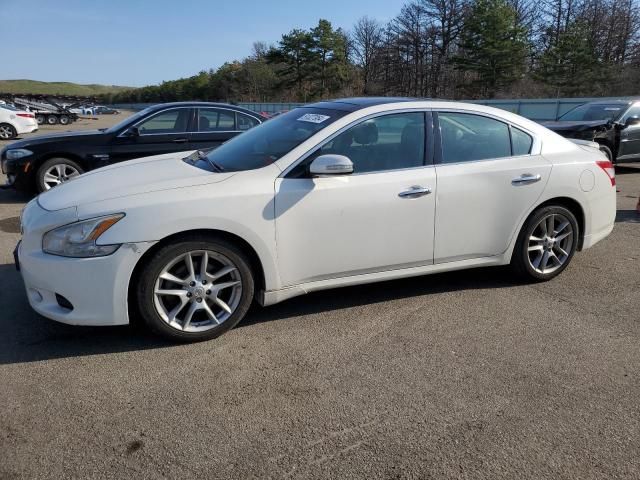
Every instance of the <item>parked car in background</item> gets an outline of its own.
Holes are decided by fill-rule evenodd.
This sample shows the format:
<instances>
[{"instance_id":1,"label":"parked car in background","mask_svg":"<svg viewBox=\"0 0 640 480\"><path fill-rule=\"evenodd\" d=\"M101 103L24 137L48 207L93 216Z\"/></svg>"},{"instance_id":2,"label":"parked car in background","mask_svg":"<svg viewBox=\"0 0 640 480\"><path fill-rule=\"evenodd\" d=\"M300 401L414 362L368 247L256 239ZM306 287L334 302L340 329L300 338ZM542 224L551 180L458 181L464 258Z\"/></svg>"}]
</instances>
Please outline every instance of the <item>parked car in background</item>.
<instances>
[{"instance_id":1,"label":"parked car in background","mask_svg":"<svg viewBox=\"0 0 640 480\"><path fill-rule=\"evenodd\" d=\"M32 133L38 129L38 124L33 113L18 109L6 103L0 104L0 139L5 140L10 140L21 134Z\"/></svg>"},{"instance_id":2,"label":"parked car in background","mask_svg":"<svg viewBox=\"0 0 640 480\"><path fill-rule=\"evenodd\" d=\"M43 192L87 171L121 161L160 154L212 148L261 123L265 119L252 111L231 105L201 102L179 102L152 106L133 115L108 129L68 132L35 137L12 143L0 152L2 171L7 175L8 183L19 189Z\"/></svg>"},{"instance_id":3,"label":"parked car in background","mask_svg":"<svg viewBox=\"0 0 640 480\"><path fill-rule=\"evenodd\" d=\"M98 105L100 106L95 106L94 109L95 114L104 115L113 114L117 114L121 113L117 110L109 107Z\"/></svg>"},{"instance_id":4,"label":"parked car in background","mask_svg":"<svg viewBox=\"0 0 640 480\"><path fill-rule=\"evenodd\" d=\"M591 141L598 143L601 149L612 162L617 163L640 161L640 100L609 100L592 102L579 106L562 115L556 122L540 122L546 127L567 138Z\"/></svg>"},{"instance_id":5,"label":"parked car in background","mask_svg":"<svg viewBox=\"0 0 640 480\"><path fill-rule=\"evenodd\" d=\"M451 102L385 98L368 98L321 102L280 115L204 155L167 154L114 165L86 175L43 194L26 205L21 218L22 241L15 252L32 308L45 317L70 324L112 325L129 323L130 311L139 313L152 330L178 341L194 341L216 337L234 326L245 316L254 298L266 306L316 290L474 267L510 264L517 274L530 281L546 281L563 272L576 252L593 246L613 231L616 209L615 171L597 147L579 146L520 116L490 107Z\"/></svg>"}]
</instances>

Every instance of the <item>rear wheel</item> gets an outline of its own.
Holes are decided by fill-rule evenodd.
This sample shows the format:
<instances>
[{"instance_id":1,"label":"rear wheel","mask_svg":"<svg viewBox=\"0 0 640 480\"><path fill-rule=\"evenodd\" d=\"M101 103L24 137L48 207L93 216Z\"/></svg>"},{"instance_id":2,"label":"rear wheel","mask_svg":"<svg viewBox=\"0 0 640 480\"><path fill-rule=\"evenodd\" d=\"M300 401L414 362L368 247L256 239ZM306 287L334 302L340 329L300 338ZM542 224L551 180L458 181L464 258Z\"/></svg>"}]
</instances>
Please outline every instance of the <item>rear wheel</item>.
<instances>
[{"instance_id":1,"label":"rear wheel","mask_svg":"<svg viewBox=\"0 0 640 480\"><path fill-rule=\"evenodd\" d=\"M2 123L1 125L0 123L0 139L7 140L15 138L17 136L17 132L15 128L11 125L6 123Z\"/></svg>"},{"instance_id":2,"label":"rear wheel","mask_svg":"<svg viewBox=\"0 0 640 480\"><path fill-rule=\"evenodd\" d=\"M46 191L59 185L85 172L80 165L74 161L64 158L52 158L43 163L38 169L36 174L37 188L40 193Z\"/></svg>"},{"instance_id":3,"label":"rear wheel","mask_svg":"<svg viewBox=\"0 0 640 480\"><path fill-rule=\"evenodd\" d=\"M41 114L37 114L39 115L36 115L36 120L38 124L44 124L45 122L45 116Z\"/></svg>"},{"instance_id":4,"label":"rear wheel","mask_svg":"<svg viewBox=\"0 0 640 480\"><path fill-rule=\"evenodd\" d=\"M579 237L578 223L572 212L562 206L546 206L533 213L527 221L519 235L513 254L511 264L518 275L528 280L541 281L546 281L558 275L568 266L575 252Z\"/></svg>"},{"instance_id":5,"label":"rear wheel","mask_svg":"<svg viewBox=\"0 0 640 480\"><path fill-rule=\"evenodd\" d=\"M223 240L205 236L195 236L168 245L160 249L142 269L137 287L137 301L139 310L145 322L151 330L169 339L185 342L199 341L215 338L232 328L244 317L252 302L254 291L254 278L247 259L241 250Z\"/></svg>"},{"instance_id":6,"label":"rear wheel","mask_svg":"<svg viewBox=\"0 0 640 480\"><path fill-rule=\"evenodd\" d=\"M48 115L46 118L46 120L47 124L52 125L54 125L58 123L58 118L54 115Z\"/></svg>"},{"instance_id":7,"label":"rear wheel","mask_svg":"<svg viewBox=\"0 0 640 480\"><path fill-rule=\"evenodd\" d=\"M69 124L70 120L68 116L64 115L63 115L59 117L59 122L61 125L65 125Z\"/></svg>"}]
</instances>

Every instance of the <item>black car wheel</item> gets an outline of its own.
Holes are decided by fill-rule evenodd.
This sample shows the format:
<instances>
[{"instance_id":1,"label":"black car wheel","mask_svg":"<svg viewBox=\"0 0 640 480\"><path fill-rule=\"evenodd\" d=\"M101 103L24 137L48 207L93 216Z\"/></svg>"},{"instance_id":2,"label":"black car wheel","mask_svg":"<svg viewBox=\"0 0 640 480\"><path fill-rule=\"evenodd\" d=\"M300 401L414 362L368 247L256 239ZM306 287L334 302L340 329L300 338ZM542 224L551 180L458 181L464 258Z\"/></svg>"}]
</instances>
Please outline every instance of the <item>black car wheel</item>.
<instances>
[{"instance_id":1,"label":"black car wheel","mask_svg":"<svg viewBox=\"0 0 640 480\"><path fill-rule=\"evenodd\" d=\"M51 189L83 173L83 168L76 162L72 160L64 158L51 158L43 163L38 169L36 174L37 188L40 193Z\"/></svg>"}]
</instances>

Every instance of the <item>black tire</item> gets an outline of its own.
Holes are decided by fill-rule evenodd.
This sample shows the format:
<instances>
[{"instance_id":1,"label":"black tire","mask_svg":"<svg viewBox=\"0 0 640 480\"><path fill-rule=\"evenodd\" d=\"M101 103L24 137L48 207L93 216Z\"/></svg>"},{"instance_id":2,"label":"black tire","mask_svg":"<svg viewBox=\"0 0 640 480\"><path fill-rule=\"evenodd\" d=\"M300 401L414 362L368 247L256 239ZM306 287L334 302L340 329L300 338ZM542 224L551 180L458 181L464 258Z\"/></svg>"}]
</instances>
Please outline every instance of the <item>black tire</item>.
<instances>
[{"instance_id":1,"label":"black tire","mask_svg":"<svg viewBox=\"0 0 640 480\"><path fill-rule=\"evenodd\" d=\"M6 123L1 123L0 126L0 139L5 140L10 140L16 137L17 136L17 132L15 128L10 124Z\"/></svg>"},{"instance_id":2,"label":"black tire","mask_svg":"<svg viewBox=\"0 0 640 480\"><path fill-rule=\"evenodd\" d=\"M47 124L51 125L55 125L58 123L58 119L57 116L53 115L48 115L46 118L46 120Z\"/></svg>"},{"instance_id":3,"label":"black tire","mask_svg":"<svg viewBox=\"0 0 640 480\"><path fill-rule=\"evenodd\" d=\"M45 179L45 175L48 170L57 165L66 166L76 170L80 174L84 173L84 169L76 162L66 158L56 157L47 160L39 167L36 173L36 187L38 192L41 193L50 189L51 188L47 188L47 183Z\"/></svg>"},{"instance_id":4,"label":"black tire","mask_svg":"<svg viewBox=\"0 0 640 480\"><path fill-rule=\"evenodd\" d=\"M606 155L607 159L613 163L614 161L614 159L613 154L611 150L608 146L600 144L599 147L600 151L601 151Z\"/></svg>"},{"instance_id":5,"label":"black tire","mask_svg":"<svg viewBox=\"0 0 640 480\"><path fill-rule=\"evenodd\" d=\"M70 122L69 116L63 115L59 117L59 123L62 125L68 125Z\"/></svg>"},{"instance_id":6,"label":"black tire","mask_svg":"<svg viewBox=\"0 0 640 480\"><path fill-rule=\"evenodd\" d=\"M39 125L44 124L45 122L45 116L41 114L37 114L39 115L36 115L36 120Z\"/></svg>"},{"instance_id":7,"label":"black tire","mask_svg":"<svg viewBox=\"0 0 640 480\"><path fill-rule=\"evenodd\" d=\"M511 266L517 276L524 280L538 282L547 281L558 275L568 266L572 259L579 241L580 234L578 224L574 214L566 208L558 205L550 205L538 209L532 213L523 226L520 232L512 255ZM530 252L529 249L531 240L530 239L542 221L551 215L557 215L556 219L566 219L569 225L564 228L570 228L572 241L569 250L564 250L567 254L566 258L563 263L551 271L542 273L533 266L534 261L530 260L530 254L537 258L538 252ZM556 255L556 247L550 247L553 254ZM546 247L541 249L543 255Z\"/></svg>"},{"instance_id":8,"label":"black tire","mask_svg":"<svg viewBox=\"0 0 640 480\"><path fill-rule=\"evenodd\" d=\"M243 319L250 307L253 299L255 286L253 273L250 267L250 263L245 254L239 248L225 240L214 236L202 235L192 235L168 244L160 248L142 267L135 286L136 301L139 313L147 326L153 332L172 341L185 342L196 342L216 338L232 328ZM242 288L238 305L228 318L218 325L208 326L208 330L197 332L183 331L169 325L161 316L155 302L155 289L156 281L164 268L178 257L189 252L198 252L203 250L223 255L235 265L240 278Z\"/></svg>"}]
</instances>

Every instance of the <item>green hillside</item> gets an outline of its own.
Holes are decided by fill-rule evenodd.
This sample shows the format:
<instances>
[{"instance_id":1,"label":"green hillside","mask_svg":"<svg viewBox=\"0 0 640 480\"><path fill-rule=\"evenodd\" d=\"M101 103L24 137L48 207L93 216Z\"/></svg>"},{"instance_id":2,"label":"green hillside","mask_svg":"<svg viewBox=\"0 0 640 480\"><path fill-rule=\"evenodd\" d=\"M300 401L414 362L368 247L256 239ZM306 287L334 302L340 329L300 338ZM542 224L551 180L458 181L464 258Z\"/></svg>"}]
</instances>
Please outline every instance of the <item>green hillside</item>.
<instances>
[{"instance_id":1,"label":"green hillside","mask_svg":"<svg viewBox=\"0 0 640 480\"><path fill-rule=\"evenodd\" d=\"M21 79L15 80L0 80L0 93L19 94L65 95L74 96L95 96L104 94L115 93L120 91L133 89L130 87L93 84L85 85L68 82L45 82Z\"/></svg>"}]
</instances>

